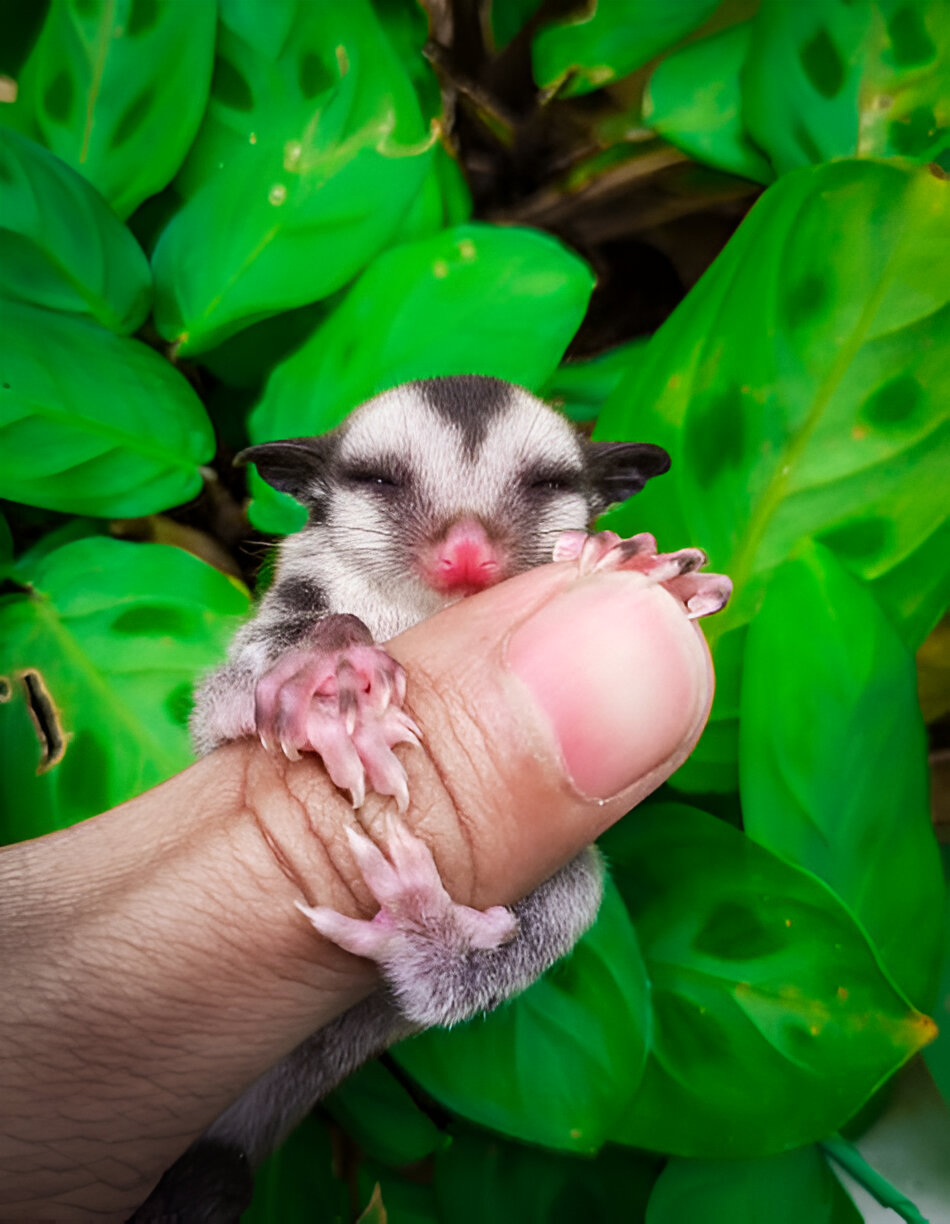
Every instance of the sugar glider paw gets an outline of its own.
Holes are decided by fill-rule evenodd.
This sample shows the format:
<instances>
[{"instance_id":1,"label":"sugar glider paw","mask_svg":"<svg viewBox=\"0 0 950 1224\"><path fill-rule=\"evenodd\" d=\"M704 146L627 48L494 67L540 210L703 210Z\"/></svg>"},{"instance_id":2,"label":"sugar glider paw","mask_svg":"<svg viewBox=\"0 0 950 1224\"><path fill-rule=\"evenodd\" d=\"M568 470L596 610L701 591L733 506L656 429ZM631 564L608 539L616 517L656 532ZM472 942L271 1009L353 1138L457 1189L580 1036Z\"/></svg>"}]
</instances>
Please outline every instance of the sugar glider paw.
<instances>
[{"instance_id":1,"label":"sugar glider paw","mask_svg":"<svg viewBox=\"0 0 950 1224\"><path fill-rule=\"evenodd\" d=\"M381 907L372 920L353 919L327 907L309 907L297 902L299 908L321 934L349 952L376 961L390 980L398 972L402 994L413 988L405 983L416 965L420 992L431 993L435 983L426 979L425 965L443 962L446 956L459 957L475 950L494 949L512 940L518 931L518 920L510 910L500 905L482 911L454 902L444 887L428 846L407 829L400 820L388 817L384 837L385 854L367 835L353 828L347 828L348 839L364 881ZM425 1010L423 1002L415 1010Z\"/></svg>"},{"instance_id":2,"label":"sugar glider paw","mask_svg":"<svg viewBox=\"0 0 950 1224\"><path fill-rule=\"evenodd\" d=\"M573 530L562 533L555 546L553 557L555 561L576 560L581 575L603 571L620 569L642 573L651 584L661 584L684 603L690 620L715 613L725 606L732 592L732 582L726 575L697 573L707 562L706 554L699 548L686 548L670 553L658 553L655 537L646 532L625 539L610 531L596 533Z\"/></svg>"},{"instance_id":3,"label":"sugar glider paw","mask_svg":"<svg viewBox=\"0 0 950 1224\"><path fill-rule=\"evenodd\" d=\"M302 752L318 752L333 783L350 794L354 807L360 807L365 798L367 784L379 794L395 796L400 812L408 807L408 786L404 768L391 749L398 743L418 744L422 733L401 706L407 689L403 669L382 647L371 644L350 644L334 649L315 647L286 652L258 682L255 695L256 730L266 750L281 750L290 760L298 760Z\"/></svg>"}]
</instances>

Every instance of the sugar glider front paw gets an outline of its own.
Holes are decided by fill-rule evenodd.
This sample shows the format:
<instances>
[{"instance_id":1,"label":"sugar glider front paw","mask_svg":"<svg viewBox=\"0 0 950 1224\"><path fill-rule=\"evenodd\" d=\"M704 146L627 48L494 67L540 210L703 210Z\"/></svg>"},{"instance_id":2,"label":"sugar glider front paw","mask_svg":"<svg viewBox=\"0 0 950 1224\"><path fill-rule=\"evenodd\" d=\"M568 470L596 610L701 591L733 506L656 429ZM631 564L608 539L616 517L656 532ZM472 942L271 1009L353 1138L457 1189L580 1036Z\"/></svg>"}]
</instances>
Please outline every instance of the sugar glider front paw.
<instances>
[{"instance_id":1,"label":"sugar glider front paw","mask_svg":"<svg viewBox=\"0 0 950 1224\"><path fill-rule=\"evenodd\" d=\"M406 686L403 668L379 646L364 640L345 640L349 625L333 625L335 621L361 623L350 617L333 617L322 623L312 645L285 653L259 680L255 692L255 726L262 743L267 750L281 749L290 760L299 759L301 752L318 752L334 785L350 792L354 808L363 804L367 784L379 794L395 796L400 812L408 807L408 789L405 770L391 749L398 743L418 744L422 733L402 707Z\"/></svg>"},{"instance_id":2,"label":"sugar glider front paw","mask_svg":"<svg viewBox=\"0 0 950 1224\"><path fill-rule=\"evenodd\" d=\"M690 620L715 613L725 606L732 592L732 582L727 576L718 574L702 574L698 572L706 563L706 554L699 548L684 548L671 553L658 554L655 537L648 533L641 533L629 538L622 538L612 531L596 532L573 530L562 533L554 548L553 557L555 561L576 560L582 575L598 571L620 569L642 573L650 583L661 584L684 603Z\"/></svg>"},{"instance_id":3,"label":"sugar glider front paw","mask_svg":"<svg viewBox=\"0 0 950 1224\"><path fill-rule=\"evenodd\" d=\"M455 902L446 891L428 846L395 818L386 819L385 854L369 837L350 827L346 833L363 878L381 908L371 920L354 919L327 907L311 907L296 903L320 934L356 955L373 960L379 965L402 1015L423 1027L452 1023L498 1002L494 987L490 997L475 984L485 968L477 962L516 938L519 928L518 918L507 907L495 906L482 911Z\"/></svg>"}]
</instances>

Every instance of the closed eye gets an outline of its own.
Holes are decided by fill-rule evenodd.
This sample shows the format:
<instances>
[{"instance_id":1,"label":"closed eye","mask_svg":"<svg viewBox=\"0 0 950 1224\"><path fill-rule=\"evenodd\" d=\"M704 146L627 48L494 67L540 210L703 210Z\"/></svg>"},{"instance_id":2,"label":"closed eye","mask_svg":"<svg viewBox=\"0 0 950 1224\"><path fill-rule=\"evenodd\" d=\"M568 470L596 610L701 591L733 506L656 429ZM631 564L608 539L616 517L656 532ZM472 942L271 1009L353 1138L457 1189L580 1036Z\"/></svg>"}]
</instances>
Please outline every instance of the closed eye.
<instances>
[{"instance_id":1,"label":"closed eye","mask_svg":"<svg viewBox=\"0 0 950 1224\"><path fill-rule=\"evenodd\" d=\"M367 467L348 469L342 473L343 479L350 484L376 489L380 491L397 489L403 487L403 481L397 473L390 470Z\"/></svg>"},{"instance_id":2,"label":"closed eye","mask_svg":"<svg viewBox=\"0 0 950 1224\"><path fill-rule=\"evenodd\" d=\"M530 491L539 493L554 492L574 492L578 490L580 473L567 470L543 470L533 473L527 474L524 480L525 485Z\"/></svg>"}]
</instances>

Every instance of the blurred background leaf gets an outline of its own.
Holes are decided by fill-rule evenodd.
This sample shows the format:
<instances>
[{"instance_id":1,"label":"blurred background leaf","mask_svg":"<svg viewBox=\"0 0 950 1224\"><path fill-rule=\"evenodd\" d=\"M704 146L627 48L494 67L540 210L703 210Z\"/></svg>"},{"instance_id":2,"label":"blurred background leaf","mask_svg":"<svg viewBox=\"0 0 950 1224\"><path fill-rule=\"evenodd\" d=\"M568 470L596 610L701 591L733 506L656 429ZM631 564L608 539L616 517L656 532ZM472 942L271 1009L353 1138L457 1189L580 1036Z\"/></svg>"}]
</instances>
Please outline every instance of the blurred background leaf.
<instances>
[{"instance_id":1,"label":"blurred background leaf","mask_svg":"<svg viewBox=\"0 0 950 1224\"><path fill-rule=\"evenodd\" d=\"M54 0L20 76L16 108L0 108L22 131L42 141L54 153L85 176L123 218L171 180L189 148L206 103L214 53L216 5L213 0L192 0L187 4L142 0Z\"/></svg>"}]
</instances>

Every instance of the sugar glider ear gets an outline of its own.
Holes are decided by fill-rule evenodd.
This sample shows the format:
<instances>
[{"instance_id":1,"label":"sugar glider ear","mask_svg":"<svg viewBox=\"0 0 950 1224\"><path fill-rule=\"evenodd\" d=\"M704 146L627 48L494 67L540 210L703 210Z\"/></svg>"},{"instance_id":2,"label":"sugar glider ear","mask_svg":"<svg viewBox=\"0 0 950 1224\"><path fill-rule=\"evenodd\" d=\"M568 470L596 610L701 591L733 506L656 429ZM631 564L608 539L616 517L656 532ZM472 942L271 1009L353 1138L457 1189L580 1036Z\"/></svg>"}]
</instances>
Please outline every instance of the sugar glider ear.
<instances>
[{"instance_id":1,"label":"sugar glider ear","mask_svg":"<svg viewBox=\"0 0 950 1224\"><path fill-rule=\"evenodd\" d=\"M602 501L604 507L627 499L640 491L650 478L664 473L670 468L670 456L662 447L647 443L609 442L590 442L585 445L585 457L591 486Z\"/></svg>"},{"instance_id":2,"label":"sugar glider ear","mask_svg":"<svg viewBox=\"0 0 950 1224\"><path fill-rule=\"evenodd\" d=\"M236 466L254 462L261 477L274 488L304 502L311 499L324 478L333 448L333 441L329 435L316 437L287 439L264 443L243 449L234 459Z\"/></svg>"}]
</instances>

